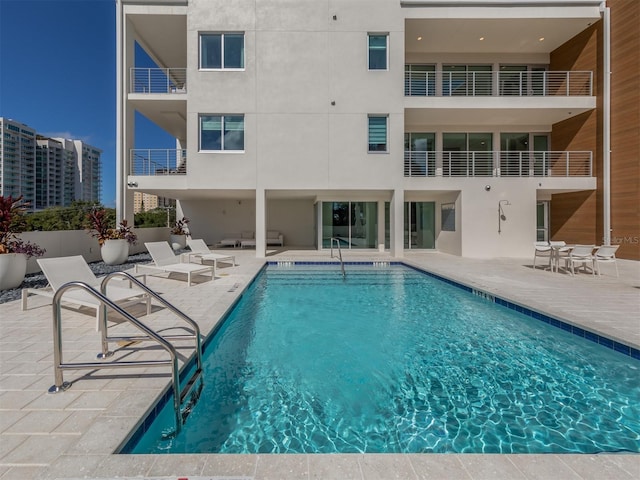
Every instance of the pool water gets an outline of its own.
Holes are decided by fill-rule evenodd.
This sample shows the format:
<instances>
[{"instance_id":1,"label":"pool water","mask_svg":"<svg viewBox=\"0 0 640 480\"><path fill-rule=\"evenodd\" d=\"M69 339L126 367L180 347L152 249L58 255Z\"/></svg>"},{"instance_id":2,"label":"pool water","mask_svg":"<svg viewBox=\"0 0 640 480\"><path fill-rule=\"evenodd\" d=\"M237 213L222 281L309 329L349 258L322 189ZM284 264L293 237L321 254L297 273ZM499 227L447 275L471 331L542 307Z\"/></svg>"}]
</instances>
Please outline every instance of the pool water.
<instances>
[{"instance_id":1,"label":"pool water","mask_svg":"<svg viewBox=\"0 0 640 480\"><path fill-rule=\"evenodd\" d=\"M180 434L171 439L162 436L173 428L172 402L166 406L140 440L125 453L329 453L374 452L395 453L428 452L449 453L640 452L640 361L493 303L401 264L382 268L348 265L345 280L336 265L281 267L270 265L262 272L236 306L205 350L205 380L202 394Z\"/></svg>"}]
</instances>

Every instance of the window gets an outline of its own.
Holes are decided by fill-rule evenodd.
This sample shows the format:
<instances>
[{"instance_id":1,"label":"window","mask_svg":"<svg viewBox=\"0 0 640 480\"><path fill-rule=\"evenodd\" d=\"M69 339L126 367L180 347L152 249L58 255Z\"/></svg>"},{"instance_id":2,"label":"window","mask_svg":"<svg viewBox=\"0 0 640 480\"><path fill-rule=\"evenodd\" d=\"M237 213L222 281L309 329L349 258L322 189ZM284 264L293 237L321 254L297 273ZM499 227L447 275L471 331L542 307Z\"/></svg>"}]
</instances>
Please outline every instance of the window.
<instances>
[{"instance_id":1,"label":"window","mask_svg":"<svg viewBox=\"0 0 640 480\"><path fill-rule=\"evenodd\" d=\"M200 69L244 69L244 33L226 33L224 34L201 34L200 39Z\"/></svg>"},{"instance_id":2,"label":"window","mask_svg":"<svg viewBox=\"0 0 640 480\"><path fill-rule=\"evenodd\" d=\"M387 116L378 116L370 115L368 118L368 152L387 152Z\"/></svg>"},{"instance_id":3,"label":"window","mask_svg":"<svg viewBox=\"0 0 640 480\"><path fill-rule=\"evenodd\" d=\"M455 231L455 203L442 203L441 206L441 231Z\"/></svg>"},{"instance_id":4,"label":"window","mask_svg":"<svg viewBox=\"0 0 640 480\"><path fill-rule=\"evenodd\" d=\"M244 115L200 115L200 151L244 151Z\"/></svg>"},{"instance_id":5,"label":"window","mask_svg":"<svg viewBox=\"0 0 640 480\"><path fill-rule=\"evenodd\" d=\"M387 52L388 36L387 34L368 34L368 70L388 70L388 57Z\"/></svg>"}]
</instances>

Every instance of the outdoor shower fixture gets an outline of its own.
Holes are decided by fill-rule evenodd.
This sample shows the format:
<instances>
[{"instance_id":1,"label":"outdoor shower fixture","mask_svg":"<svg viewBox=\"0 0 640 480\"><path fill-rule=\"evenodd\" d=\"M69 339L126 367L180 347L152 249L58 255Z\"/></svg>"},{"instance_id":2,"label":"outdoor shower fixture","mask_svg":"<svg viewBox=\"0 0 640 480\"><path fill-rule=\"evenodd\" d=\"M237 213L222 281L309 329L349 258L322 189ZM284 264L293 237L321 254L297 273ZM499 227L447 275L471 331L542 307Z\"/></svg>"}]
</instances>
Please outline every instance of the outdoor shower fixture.
<instances>
[{"instance_id":1,"label":"outdoor shower fixture","mask_svg":"<svg viewBox=\"0 0 640 480\"><path fill-rule=\"evenodd\" d=\"M512 204L507 200L501 200L499 201L498 210L498 232L500 235L501 231L501 222L507 220L507 217L505 216L503 208L502 209L503 204L509 206Z\"/></svg>"}]
</instances>

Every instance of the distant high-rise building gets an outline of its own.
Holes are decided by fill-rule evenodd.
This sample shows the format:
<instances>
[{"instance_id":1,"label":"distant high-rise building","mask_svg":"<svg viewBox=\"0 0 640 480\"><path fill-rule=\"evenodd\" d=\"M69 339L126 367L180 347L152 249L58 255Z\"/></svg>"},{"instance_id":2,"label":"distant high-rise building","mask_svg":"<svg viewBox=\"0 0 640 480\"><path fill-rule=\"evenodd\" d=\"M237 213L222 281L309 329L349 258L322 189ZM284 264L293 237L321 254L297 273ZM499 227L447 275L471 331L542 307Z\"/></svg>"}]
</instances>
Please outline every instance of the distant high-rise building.
<instances>
[{"instance_id":1,"label":"distant high-rise building","mask_svg":"<svg viewBox=\"0 0 640 480\"><path fill-rule=\"evenodd\" d=\"M29 202L32 210L39 210L54 206L68 206L75 200L99 202L101 187L101 150L78 140L59 138L51 138L38 134L35 129L14 120L0 117L0 130L2 134L0 141L0 194L4 196L23 196L25 201Z\"/></svg>"},{"instance_id":2,"label":"distant high-rise building","mask_svg":"<svg viewBox=\"0 0 640 480\"><path fill-rule=\"evenodd\" d=\"M0 195L17 197L23 195L25 200L34 205L36 180L35 175L36 153L36 131L32 128L13 120L0 117Z\"/></svg>"}]
</instances>

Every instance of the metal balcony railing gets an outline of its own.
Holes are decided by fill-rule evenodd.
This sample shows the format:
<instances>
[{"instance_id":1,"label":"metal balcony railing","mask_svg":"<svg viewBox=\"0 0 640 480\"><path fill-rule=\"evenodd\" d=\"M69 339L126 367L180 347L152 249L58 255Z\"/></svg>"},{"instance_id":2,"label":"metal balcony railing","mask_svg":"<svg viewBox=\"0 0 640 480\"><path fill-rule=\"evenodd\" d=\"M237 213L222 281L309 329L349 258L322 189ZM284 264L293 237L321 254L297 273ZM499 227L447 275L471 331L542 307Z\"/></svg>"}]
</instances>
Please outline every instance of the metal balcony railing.
<instances>
[{"instance_id":1,"label":"metal balcony railing","mask_svg":"<svg viewBox=\"0 0 640 480\"><path fill-rule=\"evenodd\" d=\"M187 172L187 153L186 149L130 149L130 175L148 176L153 175L185 175Z\"/></svg>"},{"instance_id":2,"label":"metal balcony railing","mask_svg":"<svg viewBox=\"0 0 640 480\"><path fill-rule=\"evenodd\" d=\"M130 93L142 93L146 94L157 93L186 93L186 68L131 68L130 73Z\"/></svg>"},{"instance_id":3,"label":"metal balcony railing","mask_svg":"<svg viewBox=\"0 0 640 480\"><path fill-rule=\"evenodd\" d=\"M593 176L592 163L592 152L588 151L536 152L466 151L404 151L404 177L589 177Z\"/></svg>"},{"instance_id":4,"label":"metal balcony railing","mask_svg":"<svg viewBox=\"0 0 640 480\"><path fill-rule=\"evenodd\" d=\"M479 72L405 71L405 96L546 96L593 96L593 71L539 71L517 72Z\"/></svg>"}]
</instances>

